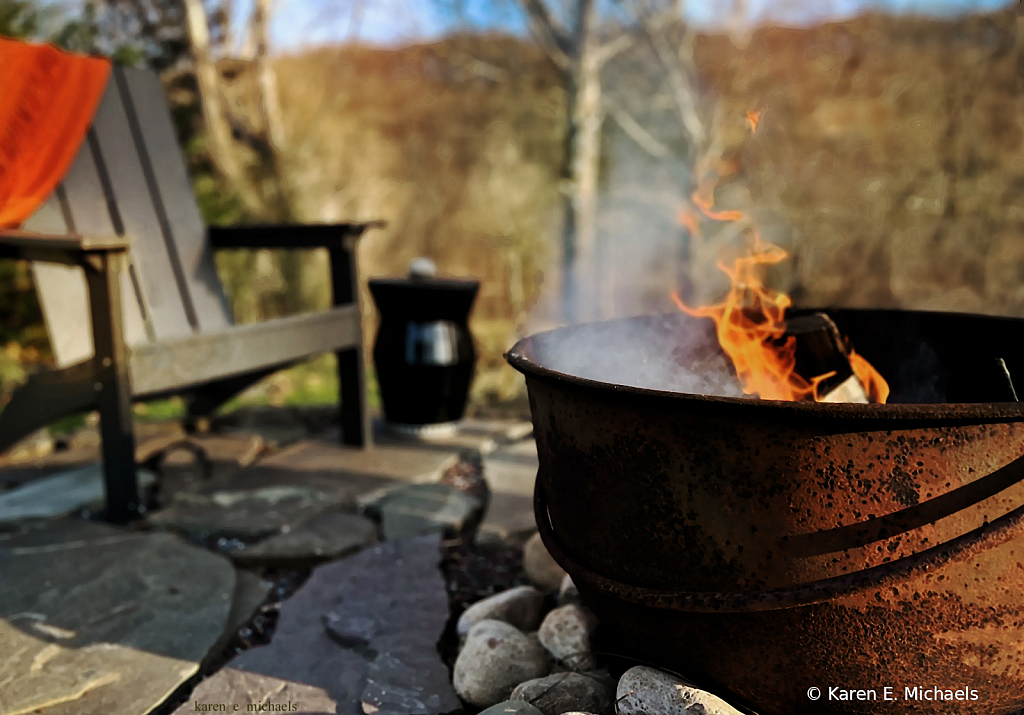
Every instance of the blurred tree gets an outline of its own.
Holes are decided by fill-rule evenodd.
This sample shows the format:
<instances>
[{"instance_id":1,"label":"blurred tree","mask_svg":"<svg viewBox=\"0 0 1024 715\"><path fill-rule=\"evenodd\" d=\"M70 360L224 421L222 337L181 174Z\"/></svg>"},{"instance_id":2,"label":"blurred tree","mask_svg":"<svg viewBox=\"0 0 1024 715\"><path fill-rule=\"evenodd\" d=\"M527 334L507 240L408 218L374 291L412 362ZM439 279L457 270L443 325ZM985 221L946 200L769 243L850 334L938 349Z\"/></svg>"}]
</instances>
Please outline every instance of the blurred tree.
<instances>
[{"instance_id":1,"label":"blurred tree","mask_svg":"<svg viewBox=\"0 0 1024 715\"><path fill-rule=\"evenodd\" d=\"M605 12L601 23L596 0L576 0L558 5L549 0L518 0L528 17L532 35L562 73L567 95L565 146L563 169L563 255L562 300L565 318L572 323L609 314L611 293L605 287L598 268L597 203L601 156L602 123L609 113L627 134L646 151L657 156L665 156L670 150L656 139L622 106L608 100L602 88L602 71L611 60L644 39L659 46L664 44L665 27L681 25L682 12L681 2L674 0L658 8L646 0L616 3L611 8L619 12ZM674 95L679 103L681 120L693 144L703 141L705 133L697 108L692 75L680 70L679 64L666 58L666 67ZM556 13L567 17L566 21L556 20Z\"/></svg>"},{"instance_id":2,"label":"blurred tree","mask_svg":"<svg viewBox=\"0 0 1024 715\"><path fill-rule=\"evenodd\" d=\"M15 38L26 38L35 36L38 31L39 18L35 3L30 0L5 0L0 3L0 36Z\"/></svg>"}]
</instances>

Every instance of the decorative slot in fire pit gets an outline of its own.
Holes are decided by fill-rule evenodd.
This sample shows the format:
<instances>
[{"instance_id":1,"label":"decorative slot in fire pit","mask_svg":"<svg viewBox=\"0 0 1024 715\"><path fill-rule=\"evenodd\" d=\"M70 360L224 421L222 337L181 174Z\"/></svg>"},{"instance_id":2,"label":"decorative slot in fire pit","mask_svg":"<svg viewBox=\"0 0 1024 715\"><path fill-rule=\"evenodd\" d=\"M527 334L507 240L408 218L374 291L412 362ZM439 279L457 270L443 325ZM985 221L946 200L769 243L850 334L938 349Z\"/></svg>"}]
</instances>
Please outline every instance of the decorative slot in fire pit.
<instances>
[{"instance_id":1,"label":"decorative slot in fire pit","mask_svg":"<svg viewBox=\"0 0 1024 715\"><path fill-rule=\"evenodd\" d=\"M785 402L744 397L708 321L680 314L626 319L560 329L521 340L506 357L526 377L540 460L536 491L537 523L550 553L570 573L585 601L630 654L679 672L770 715L801 713L1009 713L1024 707L1024 568L1024 407L1015 401L1011 375L1024 375L1024 320L927 312L837 309L826 311L838 330L889 382L888 404ZM881 690L888 685L897 700L864 703L808 699L808 687ZM905 688L951 690L955 700L905 698ZM792 311L787 320L805 319L815 311Z\"/></svg>"}]
</instances>

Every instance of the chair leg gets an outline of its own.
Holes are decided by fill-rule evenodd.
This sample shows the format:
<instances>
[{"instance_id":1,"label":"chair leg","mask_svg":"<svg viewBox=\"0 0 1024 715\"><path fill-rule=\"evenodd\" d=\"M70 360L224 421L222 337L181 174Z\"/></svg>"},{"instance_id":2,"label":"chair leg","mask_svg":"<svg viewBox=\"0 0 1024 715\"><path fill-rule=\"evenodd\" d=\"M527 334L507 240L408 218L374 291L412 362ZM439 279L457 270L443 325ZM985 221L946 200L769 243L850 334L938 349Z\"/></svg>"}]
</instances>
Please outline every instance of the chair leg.
<instances>
[{"instance_id":1,"label":"chair leg","mask_svg":"<svg viewBox=\"0 0 1024 715\"><path fill-rule=\"evenodd\" d=\"M99 410L106 497L105 520L114 523L125 523L139 517L140 508L135 459L135 444L132 421L130 372L127 349L124 340L120 274L125 262L125 254L103 254L92 258L86 267L95 350L95 359L99 366L97 405Z\"/></svg>"},{"instance_id":2,"label":"chair leg","mask_svg":"<svg viewBox=\"0 0 1024 715\"><path fill-rule=\"evenodd\" d=\"M366 392L365 373L362 350L362 330L359 326L356 347L336 352L338 374L339 378L341 435L342 443L352 446L369 447L372 443ZM355 238L342 247L332 247L329 251L333 297L331 302L336 306L354 304L360 306L358 287L359 283L355 254Z\"/></svg>"},{"instance_id":3,"label":"chair leg","mask_svg":"<svg viewBox=\"0 0 1024 715\"><path fill-rule=\"evenodd\" d=\"M370 430L366 400L365 379L362 354L358 348L336 352L339 386L341 429L342 442L347 445L362 447L370 446Z\"/></svg>"}]
</instances>

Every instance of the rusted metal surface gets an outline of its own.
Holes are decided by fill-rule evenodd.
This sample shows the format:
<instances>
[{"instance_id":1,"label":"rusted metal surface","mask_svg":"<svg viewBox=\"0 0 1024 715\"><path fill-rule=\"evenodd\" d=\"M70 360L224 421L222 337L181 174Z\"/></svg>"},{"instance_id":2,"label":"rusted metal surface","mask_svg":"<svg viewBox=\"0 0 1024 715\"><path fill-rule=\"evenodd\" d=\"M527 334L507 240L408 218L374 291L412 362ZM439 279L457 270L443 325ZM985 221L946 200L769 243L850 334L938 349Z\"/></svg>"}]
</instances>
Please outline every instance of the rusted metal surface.
<instances>
[{"instance_id":1,"label":"rusted metal surface","mask_svg":"<svg viewBox=\"0 0 1024 715\"><path fill-rule=\"evenodd\" d=\"M702 364L694 335L701 330L689 317L642 319L562 330L528 339L512 349L508 360L526 375L540 459L538 516L546 542L602 619L636 654L723 687L765 713L1011 713L1024 705L1024 568L1024 407L990 400L1002 394L994 358L1004 356L1013 373L1019 366L1012 346L1024 344L1024 321L907 312L828 311L855 346L890 379L895 399L931 398L935 404L843 405L781 403L653 390L668 368ZM897 700L881 702L810 701L805 694L810 687L893 688ZM574 362L559 353L603 339L615 359L593 373L551 369ZM978 700L949 702L905 699L904 687L974 688ZM607 378L618 369L628 373L633 359L646 364L647 377L625 374L620 383ZM678 346L665 338L665 328L678 331ZM945 405L950 394L964 402Z\"/></svg>"}]
</instances>

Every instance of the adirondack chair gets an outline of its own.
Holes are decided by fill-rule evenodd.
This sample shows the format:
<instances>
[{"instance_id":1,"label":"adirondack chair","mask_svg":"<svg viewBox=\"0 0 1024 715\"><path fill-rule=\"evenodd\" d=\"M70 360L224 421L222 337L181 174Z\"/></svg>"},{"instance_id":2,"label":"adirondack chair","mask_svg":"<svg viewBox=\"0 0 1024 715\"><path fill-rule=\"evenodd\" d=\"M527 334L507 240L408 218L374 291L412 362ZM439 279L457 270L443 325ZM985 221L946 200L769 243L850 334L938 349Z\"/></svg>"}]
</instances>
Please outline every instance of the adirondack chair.
<instances>
[{"instance_id":1,"label":"adirondack chair","mask_svg":"<svg viewBox=\"0 0 1024 715\"><path fill-rule=\"evenodd\" d=\"M94 409L99 410L108 520L121 523L137 517L139 504L131 413L131 403L176 394L185 395L190 416L205 415L263 377L318 353L336 352L340 379L342 442L355 446L369 446L355 249L356 240L368 228L382 222L278 226L204 227L194 198L159 78L150 71L115 68L84 144L63 182L38 212L17 231L0 232L0 256L32 260L32 270L58 368L32 375L0 413L0 451L63 416ZM328 249L334 303L330 310L235 326L214 266L212 249L255 248L314 249Z\"/></svg>"}]
</instances>

